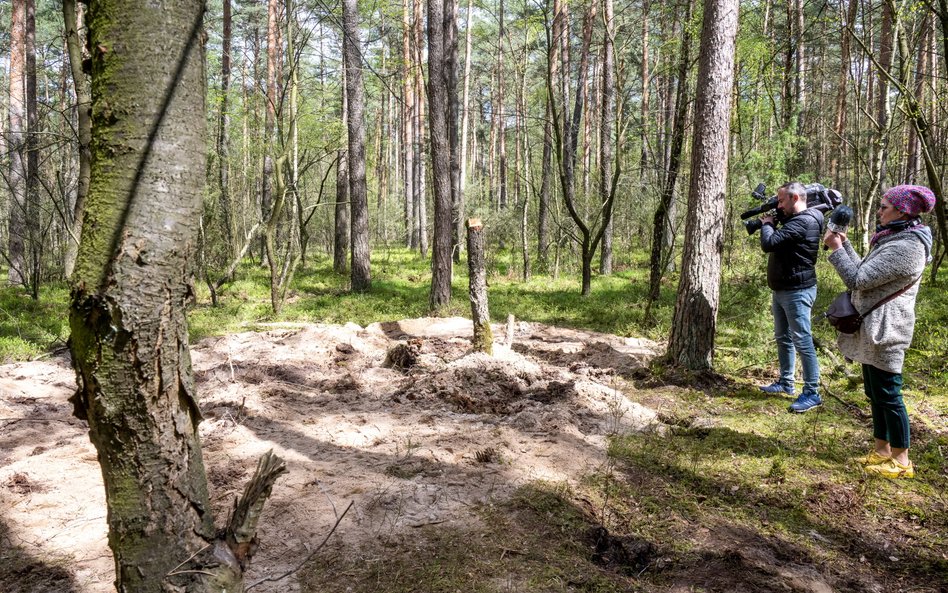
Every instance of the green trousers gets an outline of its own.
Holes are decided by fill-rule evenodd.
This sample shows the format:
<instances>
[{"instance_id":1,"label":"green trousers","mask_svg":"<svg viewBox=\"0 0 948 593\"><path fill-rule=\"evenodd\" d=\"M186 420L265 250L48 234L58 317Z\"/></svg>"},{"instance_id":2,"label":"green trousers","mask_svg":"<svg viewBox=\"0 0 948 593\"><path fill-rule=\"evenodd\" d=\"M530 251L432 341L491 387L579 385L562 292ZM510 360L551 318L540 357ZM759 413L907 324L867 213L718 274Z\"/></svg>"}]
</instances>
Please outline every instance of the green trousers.
<instances>
[{"instance_id":1,"label":"green trousers","mask_svg":"<svg viewBox=\"0 0 948 593\"><path fill-rule=\"evenodd\" d=\"M910 448L910 434L909 417L902 398L901 391L903 380L901 373L891 373L867 364L863 364L864 390L871 404L874 438L886 441L894 448Z\"/></svg>"}]
</instances>

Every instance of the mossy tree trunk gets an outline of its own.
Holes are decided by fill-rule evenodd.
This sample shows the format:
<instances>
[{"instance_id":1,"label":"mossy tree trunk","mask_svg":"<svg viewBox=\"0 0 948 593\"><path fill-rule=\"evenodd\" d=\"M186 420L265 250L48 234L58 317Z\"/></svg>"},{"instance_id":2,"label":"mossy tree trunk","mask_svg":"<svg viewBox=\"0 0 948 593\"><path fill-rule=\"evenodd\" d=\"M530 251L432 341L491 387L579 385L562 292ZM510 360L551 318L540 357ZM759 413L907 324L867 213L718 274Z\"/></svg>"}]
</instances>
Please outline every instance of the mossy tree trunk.
<instances>
[{"instance_id":1,"label":"mossy tree trunk","mask_svg":"<svg viewBox=\"0 0 948 593\"><path fill-rule=\"evenodd\" d=\"M481 221L477 219L470 219L467 224L467 239L469 278L469 293L472 311L473 331L473 347L475 351L492 354L493 339L491 330L487 294L485 256L485 241L483 227Z\"/></svg>"},{"instance_id":2,"label":"mossy tree trunk","mask_svg":"<svg viewBox=\"0 0 948 593\"><path fill-rule=\"evenodd\" d=\"M72 356L79 386L73 400L76 415L88 420L90 437L97 450L105 485L110 544L115 561L118 592L215 592L243 590L243 571L249 559L250 544L262 506L276 477L286 468L280 460L268 454L226 529L217 534L211 514L197 425L200 420L189 353L185 309L192 296L191 272L201 211L206 161L205 84L202 39L204 3L174 0L157 5L142 1L90 3L93 159L86 215L75 272L70 316Z\"/></svg>"}]
</instances>

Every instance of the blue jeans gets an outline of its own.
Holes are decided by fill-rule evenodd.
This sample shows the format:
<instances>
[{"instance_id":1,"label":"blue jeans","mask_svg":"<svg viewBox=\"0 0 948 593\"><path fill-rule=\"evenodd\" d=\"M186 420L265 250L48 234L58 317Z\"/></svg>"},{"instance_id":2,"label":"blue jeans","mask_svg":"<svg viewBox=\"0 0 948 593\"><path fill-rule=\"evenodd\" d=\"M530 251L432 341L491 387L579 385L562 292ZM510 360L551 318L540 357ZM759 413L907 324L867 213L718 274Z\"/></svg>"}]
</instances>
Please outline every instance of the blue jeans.
<instances>
[{"instance_id":1,"label":"blue jeans","mask_svg":"<svg viewBox=\"0 0 948 593\"><path fill-rule=\"evenodd\" d=\"M777 345L780 370L780 383L787 386L794 386L795 352L799 354L801 360L804 383L803 393L818 393L819 383L819 365L811 333L811 310L816 298L817 286L803 289L772 291L772 311L774 318L774 334Z\"/></svg>"}]
</instances>

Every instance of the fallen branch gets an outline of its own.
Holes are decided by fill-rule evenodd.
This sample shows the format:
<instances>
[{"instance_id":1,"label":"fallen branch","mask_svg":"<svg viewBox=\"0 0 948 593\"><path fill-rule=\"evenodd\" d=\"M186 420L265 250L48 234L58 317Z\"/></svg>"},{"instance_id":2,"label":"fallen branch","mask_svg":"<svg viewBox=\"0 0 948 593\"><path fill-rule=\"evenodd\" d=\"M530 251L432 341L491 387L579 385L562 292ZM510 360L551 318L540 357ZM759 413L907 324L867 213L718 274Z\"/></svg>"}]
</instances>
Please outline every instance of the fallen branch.
<instances>
[{"instance_id":1,"label":"fallen branch","mask_svg":"<svg viewBox=\"0 0 948 593\"><path fill-rule=\"evenodd\" d=\"M283 574L275 577L266 577L247 586L244 591L249 591L254 588L263 583L270 582L277 582L297 572L317 554L325 545L345 516L354 504L351 500L348 505L319 546L311 552L295 567Z\"/></svg>"}]
</instances>

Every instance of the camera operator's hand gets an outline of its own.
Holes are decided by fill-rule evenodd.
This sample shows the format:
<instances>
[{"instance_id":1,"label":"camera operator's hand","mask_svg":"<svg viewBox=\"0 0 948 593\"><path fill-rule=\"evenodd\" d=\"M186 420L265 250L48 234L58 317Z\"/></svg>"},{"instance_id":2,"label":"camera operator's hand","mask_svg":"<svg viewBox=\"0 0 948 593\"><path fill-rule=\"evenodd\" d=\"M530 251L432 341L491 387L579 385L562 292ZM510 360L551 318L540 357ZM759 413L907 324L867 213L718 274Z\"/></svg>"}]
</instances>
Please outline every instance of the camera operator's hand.
<instances>
[{"instance_id":1,"label":"camera operator's hand","mask_svg":"<svg viewBox=\"0 0 948 593\"><path fill-rule=\"evenodd\" d=\"M846 233L838 233L828 230L827 230L823 237L823 242L826 247L834 252L838 249L842 247L842 245L847 239Z\"/></svg>"},{"instance_id":2,"label":"camera operator's hand","mask_svg":"<svg viewBox=\"0 0 948 593\"><path fill-rule=\"evenodd\" d=\"M760 220L762 224L769 224L774 225L774 220L775 220L773 215L768 214L763 216L762 217L761 215Z\"/></svg>"}]
</instances>

